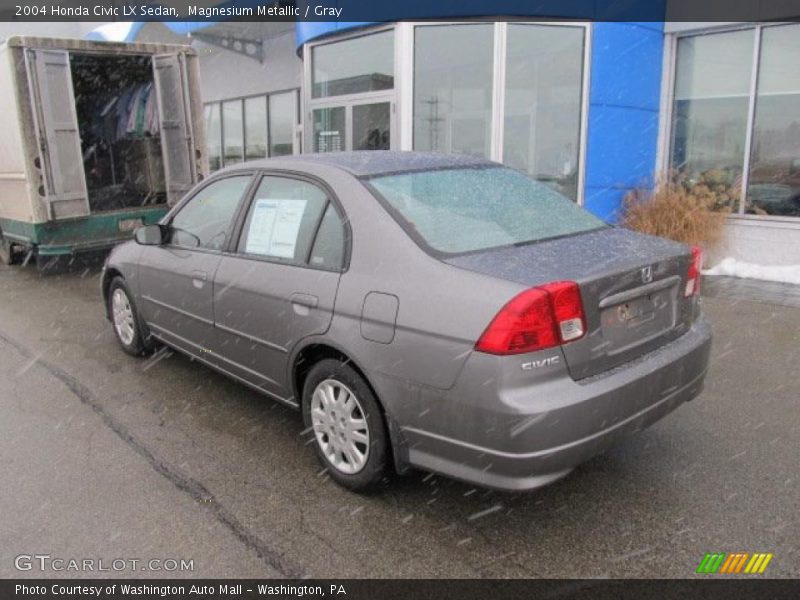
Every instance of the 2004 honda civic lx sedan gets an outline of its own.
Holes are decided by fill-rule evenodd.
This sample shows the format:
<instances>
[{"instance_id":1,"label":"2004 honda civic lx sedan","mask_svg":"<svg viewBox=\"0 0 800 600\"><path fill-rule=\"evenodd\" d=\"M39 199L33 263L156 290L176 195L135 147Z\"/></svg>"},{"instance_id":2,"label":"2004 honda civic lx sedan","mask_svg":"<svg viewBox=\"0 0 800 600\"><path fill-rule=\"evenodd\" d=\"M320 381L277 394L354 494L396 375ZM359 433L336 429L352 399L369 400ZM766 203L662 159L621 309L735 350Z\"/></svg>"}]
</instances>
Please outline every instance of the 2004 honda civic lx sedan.
<instances>
[{"instance_id":1,"label":"2004 honda civic lx sedan","mask_svg":"<svg viewBox=\"0 0 800 600\"><path fill-rule=\"evenodd\" d=\"M317 454L333 479L352 490L366 487L380 480L391 467L401 472L412 466L501 490L527 490L550 483L626 435L653 423L701 391L709 359L711 331L698 306L701 253L685 245L608 226L548 186L498 164L472 157L378 151L299 156L246 163L217 172L187 195L159 224L138 229L134 240L113 249L101 279L108 315L122 349L139 356L158 343L175 348L279 401L301 409Z\"/></svg>"}]
</instances>

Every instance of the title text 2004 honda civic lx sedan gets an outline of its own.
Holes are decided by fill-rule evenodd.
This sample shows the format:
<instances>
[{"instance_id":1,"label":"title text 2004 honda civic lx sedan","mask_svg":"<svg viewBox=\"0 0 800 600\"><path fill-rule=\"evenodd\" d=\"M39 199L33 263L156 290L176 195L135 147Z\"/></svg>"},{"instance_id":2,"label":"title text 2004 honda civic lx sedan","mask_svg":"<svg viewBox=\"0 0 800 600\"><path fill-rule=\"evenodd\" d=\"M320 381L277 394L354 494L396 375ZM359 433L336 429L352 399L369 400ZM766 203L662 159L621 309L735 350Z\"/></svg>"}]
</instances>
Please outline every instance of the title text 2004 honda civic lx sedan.
<instances>
[{"instance_id":1,"label":"title text 2004 honda civic lx sedan","mask_svg":"<svg viewBox=\"0 0 800 600\"><path fill-rule=\"evenodd\" d=\"M608 226L550 188L502 165L471 157L380 151L299 156L246 163L219 171L192 191L159 224L138 229L134 240L114 249L102 275L107 312L122 348L140 355L157 342L173 347L277 400L301 409L319 458L335 481L354 490L376 483L391 466L402 472L412 466L506 491L532 489L553 481L627 434L651 424L700 392L707 368L712 334L698 307L700 251L672 242Z\"/></svg>"}]
</instances>

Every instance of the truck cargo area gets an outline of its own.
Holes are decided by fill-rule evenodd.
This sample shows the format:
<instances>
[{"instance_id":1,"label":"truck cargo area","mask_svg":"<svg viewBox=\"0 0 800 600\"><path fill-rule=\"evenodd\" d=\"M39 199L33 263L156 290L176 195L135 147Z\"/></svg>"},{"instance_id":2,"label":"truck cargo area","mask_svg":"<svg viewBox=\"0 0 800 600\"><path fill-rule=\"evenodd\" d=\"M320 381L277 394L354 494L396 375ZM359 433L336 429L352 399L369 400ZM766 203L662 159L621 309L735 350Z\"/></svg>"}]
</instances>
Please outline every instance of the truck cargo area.
<instances>
[{"instance_id":1,"label":"truck cargo area","mask_svg":"<svg viewBox=\"0 0 800 600\"><path fill-rule=\"evenodd\" d=\"M153 71L152 57L148 55L106 55L73 52L69 58L90 212L95 213L138 207L166 204L167 199L160 133L160 124Z\"/></svg>"}]
</instances>

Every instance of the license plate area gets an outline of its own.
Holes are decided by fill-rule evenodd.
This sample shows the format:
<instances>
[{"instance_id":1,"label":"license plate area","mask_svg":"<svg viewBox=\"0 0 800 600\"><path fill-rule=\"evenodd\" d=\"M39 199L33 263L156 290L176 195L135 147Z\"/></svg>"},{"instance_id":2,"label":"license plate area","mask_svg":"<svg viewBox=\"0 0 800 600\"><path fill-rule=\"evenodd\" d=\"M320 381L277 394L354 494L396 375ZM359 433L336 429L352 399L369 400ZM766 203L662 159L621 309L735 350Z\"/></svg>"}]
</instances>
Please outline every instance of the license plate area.
<instances>
[{"instance_id":1,"label":"license plate area","mask_svg":"<svg viewBox=\"0 0 800 600\"><path fill-rule=\"evenodd\" d=\"M120 219L118 222L118 230L121 232L131 232L144 224L143 219L141 218L130 218L128 219Z\"/></svg>"},{"instance_id":2,"label":"license plate area","mask_svg":"<svg viewBox=\"0 0 800 600\"><path fill-rule=\"evenodd\" d=\"M660 289L644 288L639 296L634 290L625 294L625 298L618 302L606 303L601 309L601 318L604 340L607 345L607 355L613 355L626 351L638 345L643 344L670 331L676 325L678 285L671 285Z\"/></svg>"}]
</instances>

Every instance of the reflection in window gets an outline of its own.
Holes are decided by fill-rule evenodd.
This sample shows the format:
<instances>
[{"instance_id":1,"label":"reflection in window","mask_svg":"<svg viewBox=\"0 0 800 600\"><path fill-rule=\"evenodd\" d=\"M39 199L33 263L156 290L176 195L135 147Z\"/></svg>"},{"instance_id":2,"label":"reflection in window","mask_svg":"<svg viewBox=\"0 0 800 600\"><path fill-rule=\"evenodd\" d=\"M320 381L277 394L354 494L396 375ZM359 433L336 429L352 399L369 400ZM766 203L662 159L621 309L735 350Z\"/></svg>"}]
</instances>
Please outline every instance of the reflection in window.
<instances>
[{"instance_id":1,"label":"reflection in window","mask_svg":"<svg viewBox=\"0 0 800 600\"><path fill-rule=\"evenodd\" d=\"M312 97L316 98L391 89L394 85L394 31L386 31L333 43L317 46L312 49Z\"/></svg>"},{"instance_id":2,"label":"reflection in window","mask_svg":"<svg viewBox=\"0 0 800 600\"><path fill-rule=\"evenodd\" d=\"M345 115L345 107L334 107L332 108L315 109L313 113L314 152L337 152L346 150Z\"/></svg>"},{"instance_id":3,"label":"reflection in window","mask_svg":"<svg viewBox=\"0 0 800 600\"><path fill-rule=\"evenodd\" d=\"M220 105L216 103L205 105L204 110L207 136L207 140L209 167L211 171L217 170L222 167L221 162L222 155L221 148L221 134Z\"/></svg>"},{"instance_id":4,"label":"reflection in window","mask_svg":"<svg viewBox=\"0 0 800 600\"><path fill-rule=\"evenodd\" d=\"M390 102L358 105L352 107L353 133L353 150L390 150Z\"/></svg>"},{"instance_id":5,"label":"reflection in window","mask_svg":"<svg viewBox=\"0 0 800 600\"><path fill-rule=\"evenodd\" d=\"M493 24L421 26L415 29L413 144L415 150L473 154L488 157L489 152L492 100L493 48Z\"/></svg>"},{"instance_id":6,"label":"reflection in window","mask_svg":"<svg viewBox=\"0 0 800 600\"><path fill-rule=\"evenodd\" d=\"M222 103L224 165L226 166L243 161L243 133L242 104L241 100L226 101Z\"/></svg>"},{"instance_id":7,"label":"reflection in window","mask_svg":"<svg viewBox=\"0 0 800 600\"><path fill-rule=\"evenodd\" d=\"M750 213L789 216L800 216L800 24L763 28L754 126L746 210Z\"/></svg>"},{"instance_id":8,"label":"reflection in window","mask_svg":"<svg viewBox=\"0 0 800 600\"><path fill-rule=\"evenodd\" d=\"M692 185L699 185L715 194L720 208L737 210L740 195L742 167L744 159L754 34L753 29L683 38L678 40L671 160L673 169L679 172L681 178Z\"/></svg>"},{"instance_id":9,"label":"reflection in window","mask_svg":"<svg viewBox=\"0 0 800 600\"><path fill-rule=\"evenodd\" d=\"M270 156L288 155L293 153L294 128L297 121L297 95L295 91L270 95L269 102Z\"/></svg>"},{"instance_id":10,"label":"reflection in window","mask_svg":"<svg viewBox=\"0 0 800 600\"><path fill-rule=\"evenodd\" d=\"M251 97L244 100L245 136L245 159L249 160L267 157L267 105L265 96Z\"/></svg>"},{"instance_id":11,"label":"reflection in window","mask_svg":"<svg viewBox=\"0 0 800 600\"><path fill-rule=\"evenodd\" d=\"M577 190L584 32L584 28L517 24L508 24L503 149L503 160L505 164L523 171L538 180L549 183L573 200L577 200Z\"/></svg>"}]
</instances>

